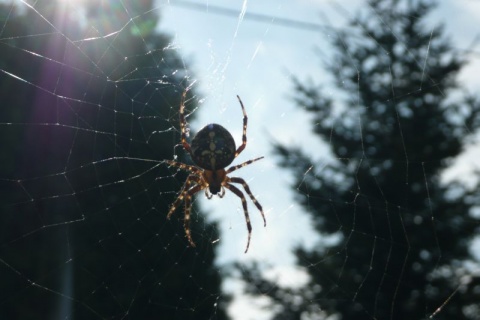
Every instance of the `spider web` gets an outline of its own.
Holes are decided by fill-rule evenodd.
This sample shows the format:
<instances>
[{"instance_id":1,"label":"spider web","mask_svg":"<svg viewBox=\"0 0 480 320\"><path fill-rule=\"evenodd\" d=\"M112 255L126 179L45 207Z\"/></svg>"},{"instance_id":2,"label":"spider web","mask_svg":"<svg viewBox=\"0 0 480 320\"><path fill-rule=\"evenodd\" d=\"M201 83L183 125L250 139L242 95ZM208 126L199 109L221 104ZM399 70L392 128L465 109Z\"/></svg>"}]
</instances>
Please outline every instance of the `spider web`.
<instances>
[{"instance_id":1,"label":"spider web","mask_svg":"<svg viewBox=\"0 0 480 320\"><path fill-rule=\"evenodd\" d=\"M281 286L297 287L308 281L308 275L294 265L293 248L298 245L313 248L320 240L326 243L337 241L316 234L303 208L297 204L291 188L294 177L278 166L271 145L272 141L300 146L317 159L327 153L328 147L310 138L309 118L291 103L292 77L312 77L312 65L317 66L318 54L313 48L328 41L361 4L355 1L347 11L345 2L299 2L293 5L289 1L241 2L215 2L161 1L137 5L127 1L103 1L87 10L89 1L57 1L53 5L46 1L20 1L3 3L0 24L2 109L0 113L1 165L0 171L1 209L0 263L2 290L0 297L0 318L36 318L40 311L54 319L115 319L144 317L147 307L152 318L169 309L178 318L223 318L222 308L226 308L231 319L265 319L271 317L268 298L243 294L244 285L231 269L232 263L261 262L265 276ZM248 145L234 164L261 156L266 158L234 173L246 180L266 212L267 228L251 202L249 208L253 229L249 253L244 255L247 233L240 200L228 192L223 199L206 200L201 193L195 198L191 224L197 248L189 248L182 223L183 213L180 208L170 222L165 215L187 175L166 165L163 160L189 161L179 144L178 110L181 94L186 87L193 93L187 102L190 137L207 123L220 123L230 131L238 144L242 134L242 113L235 95L240 95L249 117ZM459 48L477 49L474 34L465 33L463 27L474 25L474 10L480 10L474 2L460 1L447 26ZM476 151L472 147L444 177L444 181L458 180L474 185L472 156ZM462 85L478 92L478 56L472 55L471 65L462 75ZM304 180L327 165L321 160L303 173ZM329 14L329 26L318 23L319 12ZM449 5L440 8L433 19L439 19ZM311 268L321 268L321 261L311 261ZM394 246L394 239L382 239L387 245ZM354 249L356 243L348 242L345 247ZM359 285L351 290L356 294L362 289ZM397 261L387 256L386 265ZM353 214L357 205L354 200L351 205ZM222 280L216 287L208 283ZM329 78L316 79L328 83ZM359 232L353 225L352 234Z\"/></svg>"}]
</instances>

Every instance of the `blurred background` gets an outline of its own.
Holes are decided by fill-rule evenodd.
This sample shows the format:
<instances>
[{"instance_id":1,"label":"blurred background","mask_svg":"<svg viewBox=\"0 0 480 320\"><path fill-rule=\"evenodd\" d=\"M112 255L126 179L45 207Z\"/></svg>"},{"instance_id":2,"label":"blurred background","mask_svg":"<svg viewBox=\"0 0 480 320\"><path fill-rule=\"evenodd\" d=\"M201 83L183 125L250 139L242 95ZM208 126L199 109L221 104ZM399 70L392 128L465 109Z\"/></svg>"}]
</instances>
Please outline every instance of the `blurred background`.
<instances>
[{"instance_id":1,"label":"blurred background","mask_svg":"<svg viewBox=\"0 0 480 320\"><path fill-rule=\"evenodd\" d=\"M0 319L478 319L480 288L480 217L478 128L480 124L480 36L476 27L480 9L479 1L387 0L210 1L97 0L15 1L0 1L0 239ZM182 92L188 88L186 104L189 140L207 123L221 123L241 143L243 115L236 96L240 95L248 115L247 147L232 165L261 156L265 158L231 174L245 179L265 211L267 227L253 203L247 198L253 230L249 251L244 253L248 233L240 199L227 190L225 197L207 199L202 191L194 198L191 227L196 247L191 249L185 236L182 205L169 221L165 217L189 173L167 165L164 159L193 164L180 144L179 109Z\"/></svg>"}]
</instances>

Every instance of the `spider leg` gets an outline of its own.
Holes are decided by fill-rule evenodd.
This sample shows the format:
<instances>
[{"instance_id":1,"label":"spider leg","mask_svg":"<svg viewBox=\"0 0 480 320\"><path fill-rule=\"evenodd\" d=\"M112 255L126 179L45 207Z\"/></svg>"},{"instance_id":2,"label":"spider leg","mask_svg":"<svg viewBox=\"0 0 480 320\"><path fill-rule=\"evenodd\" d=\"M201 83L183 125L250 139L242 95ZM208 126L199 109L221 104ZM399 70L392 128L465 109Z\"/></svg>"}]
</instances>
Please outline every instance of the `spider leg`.
<instances>
[{"instance_id":1,"label":"spider leg","mask_svg":"<svg viewBox=\"0 0 480 320\"><path fill-rule=\"evenodd\" d=\"M237 149L235 153L235 157L236 157L245 149L247 142L247 126L248 118L242 101L238 95L237 96L237 97L240 103L242 109L243 115L243 126L242 143Z\"/></svg>"},{"instance_id":2,"label":"spider leg","mask_svg":"<svg viewBox=\"0 0 480 320\"><path fill-rule=\"evenodd\" d=\"M260 212L262 216L264 223L264 228L266 225L266 219L261 205L256 199L252 193L248 185L245 181L244 179L237 177L232 177L228 179L230 180L229 181L233 183L237 183L241 184L247 193L254 204Z\"/></svg>"},{"instance_id":3,"label":"spider leg","mask_svg":"<svg viewBox=\"0 0 480 320\"><path fill-rule=\"evenodd\" d=\"M248 233L248 238L245 253L248 251L251 237L252 228L248 212L247 203L243 193L236 187L232 184L226 183L224 186L234 193L236 195L241 199L245 217Z\"/></svg>"},{"instance_id":4,"label":"spider leg","mask_svg":"<svg viewBox=\"0 0 480 320\"><path fill-rule=\"evenodd\" d=\"M198 179L199 178L193 175L189 175L186 180L181 190L180 191L178 196L171 206L169 211L167 215L167 219L170 219L171 216L175 211L178 206L185 197L192 183Z\"/></svg>"},{"instance_id":5,"label":"spider leg","mask_svg":"<svg viewBox=\"0 0 480 320\"><path fill-rule=\"evenodd\" d=\"M186 132L187 123L186 120L184 113L185 105L184 105L186 97L187 91L188 90L184 90L182 96L181 100L179 116L180 120L181 138L181 142L185 150L191 155L192 155L192 153L190 145L187 141Z\"/></svg>"},{"instance_id":6,"label":"spider leg","mask_svg":"<svg viewBox=\"0 0 480 320\"><path fill-rule=\"evenodd\" d=\"M256 161L263 159L264 157L262 156L242 163L231 167L227 170L226 169L226 174L228 174L232 172L248 165Z\"/></svg>"},{"instance_id":7,"label":"spider leg","mask_svg":"<svg viewBox=\"0 0 480 320\"><path fill-rule=\"evenodd\" d=\"M200 176L202 175L203 170L191 165L188 165L180 162L169 160L163 160L170 166L172 166L177 167L184 170L189 171L194 174Z\"/></svg>"},{"instance_id":8,"label":"spider leg","mask_svg":"<svg viewBox=\"0 0 480 320\"><path fill-rule=\"evenodd\" d=\"M191 246L195 248L195 244L191 236L190 225L191 200L192 196L206 187L205 183L203 181L200 177L193 175L189 175L177 198L171 207L167 215L167 219L169 219L183 199L185 203L184 230L185 229L186 236ZM196 183L196 185L192 184Z\"/></svg>"},{"instance_id":9,"label":"spider leg","mask_svg":"<svg viewBox=\"0 0 480 320\"><path fill-rule=\"evenodd\" d=\"M195 247L195 244L192 238L190 228L190 221L191 203L191 199L193 195L202 190L205 186L201 184L197 184L199 185L196 185L186 192L185 199L185 208L184 227L186 236L188 241L192 247Z\"/></svg>"}]
</instances>

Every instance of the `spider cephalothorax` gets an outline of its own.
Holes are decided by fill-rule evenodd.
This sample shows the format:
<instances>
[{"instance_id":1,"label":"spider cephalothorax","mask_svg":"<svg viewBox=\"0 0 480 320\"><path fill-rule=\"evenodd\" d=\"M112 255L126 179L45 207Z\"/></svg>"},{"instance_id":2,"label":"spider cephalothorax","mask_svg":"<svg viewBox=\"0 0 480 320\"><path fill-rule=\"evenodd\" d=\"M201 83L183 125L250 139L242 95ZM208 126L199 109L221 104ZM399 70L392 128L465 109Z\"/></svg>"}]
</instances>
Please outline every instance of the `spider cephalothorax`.
<instances>
[{"instance_id":1,"label":"spider cephalothorax","mask_svg":"<svg viewBox=\"0 0 480 320\"><path fill-rule=\"evenodd\" d=\"M184 113L185 106L184 105L187 91L184 90L180 106L180 119L181 141L185 151L189 153L193 161L196 166L189 165L171 160L165 160L169 165L178 167L186 170L190 172L177 198L170 208L167 218L169 219L183 199L185 203L185 212L184 225L187 238L191 246L195 246L191 234L189 225L191 206L191 197L201 190L205 190L205 195L209 200L215 193L220 197L224 196L226 187L241 199L247 226L248 234L247 246L245 252L247 252L249 247L252 229L247 207L247 203L243 192L231 183L237 183L242 185L252 201L261 213L265 226L266 222L262 207L251 192L249 186L242 178L236 177L228 177L228 174L243 167L263 158L263 157L256 158L231 167L226 170L224 169L245 149L247 141L246 132L248 119L242 102L239 96L237 96L241 106L243 114L243 128L242 143L237 149L234 140L231 134L223 127L217 124L209 124L200 130L192 140L191 144L187 143L186 132L187 125Z\"/></svg>"}]
</instances>

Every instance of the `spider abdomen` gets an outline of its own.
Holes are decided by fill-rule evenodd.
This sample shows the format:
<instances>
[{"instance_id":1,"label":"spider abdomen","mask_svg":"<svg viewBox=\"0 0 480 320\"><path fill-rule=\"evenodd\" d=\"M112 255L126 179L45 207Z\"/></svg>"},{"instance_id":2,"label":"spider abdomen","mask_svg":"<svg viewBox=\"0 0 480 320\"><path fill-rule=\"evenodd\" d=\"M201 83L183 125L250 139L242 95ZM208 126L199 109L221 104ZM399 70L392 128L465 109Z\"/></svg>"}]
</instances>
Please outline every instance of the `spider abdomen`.
<instances>
[{"instance_id":1,"label":"spider abdomen","mask_svg":"<svg viewBox=\"0 0 480 320\"><path fill-rule=\"evenodd\" d=\"M225 128L220 125L212 123L214 124L209 124L203 128L196 134L191 143L193 162L203 169L215 171L226 167L231 164L235 157L236 146L233 137Z\"/></svg>"}]
</instances>

